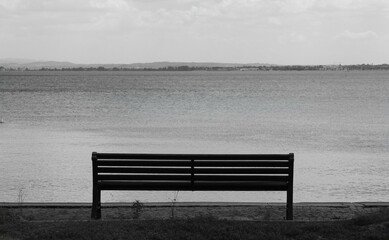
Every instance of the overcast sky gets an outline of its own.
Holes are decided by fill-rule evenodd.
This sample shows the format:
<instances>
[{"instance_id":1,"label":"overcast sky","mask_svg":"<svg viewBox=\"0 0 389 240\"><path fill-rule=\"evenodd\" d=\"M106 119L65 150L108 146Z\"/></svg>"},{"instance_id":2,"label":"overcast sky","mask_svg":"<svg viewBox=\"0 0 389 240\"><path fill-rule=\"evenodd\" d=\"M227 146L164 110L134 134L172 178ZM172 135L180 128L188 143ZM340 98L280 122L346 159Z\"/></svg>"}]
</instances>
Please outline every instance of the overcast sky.
<instances>
[{"instance_id":1,"label":"overcast sky","mask_svg":"<svg viewBox=\"0 0 389 240\"><path fill-rule=\"evenodd\" d=\"M128 63L162 61L258 63L293 64L324 64L389 63L389 0L0 0L0 58L25 58L62 61L69 61L77 63Z\"/></svg>"}]
</instances>

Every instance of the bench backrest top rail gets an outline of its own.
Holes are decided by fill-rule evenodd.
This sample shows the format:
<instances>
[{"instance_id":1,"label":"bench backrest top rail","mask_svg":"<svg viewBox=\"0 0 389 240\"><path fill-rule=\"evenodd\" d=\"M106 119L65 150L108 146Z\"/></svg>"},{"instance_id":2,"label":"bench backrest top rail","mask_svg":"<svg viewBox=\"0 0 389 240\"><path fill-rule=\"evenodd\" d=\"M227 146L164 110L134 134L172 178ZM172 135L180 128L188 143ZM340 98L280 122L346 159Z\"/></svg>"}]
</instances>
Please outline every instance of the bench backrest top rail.
<instances>
[{"instance_id":1,"label":"bench backrest top rail","mask_svg":"<svg viewBox=\"0 0 389 240\"><path fill-rule=\"evenodd\" d=\"M100 153L92 152L92 158L94 157L97 159L118 159L116 160L125 159L136 159L165 160L289 160L293 157L293 153L285 154L166 154L144 153Z\"/></svg>"}]
</instances>

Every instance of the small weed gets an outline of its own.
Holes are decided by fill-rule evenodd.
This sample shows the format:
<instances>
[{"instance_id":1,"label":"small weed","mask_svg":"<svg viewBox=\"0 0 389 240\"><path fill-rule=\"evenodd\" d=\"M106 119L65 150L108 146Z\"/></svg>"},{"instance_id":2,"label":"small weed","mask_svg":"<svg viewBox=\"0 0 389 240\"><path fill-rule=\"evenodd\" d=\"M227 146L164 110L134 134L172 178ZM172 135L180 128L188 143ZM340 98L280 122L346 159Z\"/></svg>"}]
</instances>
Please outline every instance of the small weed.
<instances>
[{"instance_id":1,"label":"small weed","mask_svg":"<svg viewBox=\"0 0 389 240\"><path fill-rule=\"evenodd\" d=\"M135 219L139 219L141 214L143 210L144 204L138 200L135 200L133 203L131 209L132 207L133 218Z\"/></svg>"},{"instance_id":2,"label":"small weed","mask_svg":"<svg viewBox=\"0 0 389 240\"><path fill-rule=\"evenodd\" d=\"M17 201L19 205L22 205L26 197L26 193L24 188L22 187L20 187L18 191L17 200Z\"/></svg>"},{"instance_id":3,"label":"small weed","mask_svg":"<svg viewBox=\"0 0 389 240\"><path fill-rule=\"evenodd\" d=\"M266 209L265 213L264 214L263 220L270 220L271 218L271 210L270 209Z\"/></svg>"},{"instance_id":4,"label":"small weed","mask_svg":"<svg viewBox=\"0 0 389 240\"><path fill-rule=\"evenodd\" d=\"M25 187L19 187L18 192L17 198L17 202L19 206L19 216L22 220L24 218L23 205L24 201L26 197L26 192L24 188Z\"/></svg>"},{"instance_id":5,"label":"small weed","mask_svg":"<svg viewBox=\"0 0 389 240\"><path fill-rule=\"evenodd\" d=\"M175 217L175 204L176 204L179 192L180 191L175 191L174 194L173 199L171 199L171 218L174 219Z\"/></svg>"}]
</instances>

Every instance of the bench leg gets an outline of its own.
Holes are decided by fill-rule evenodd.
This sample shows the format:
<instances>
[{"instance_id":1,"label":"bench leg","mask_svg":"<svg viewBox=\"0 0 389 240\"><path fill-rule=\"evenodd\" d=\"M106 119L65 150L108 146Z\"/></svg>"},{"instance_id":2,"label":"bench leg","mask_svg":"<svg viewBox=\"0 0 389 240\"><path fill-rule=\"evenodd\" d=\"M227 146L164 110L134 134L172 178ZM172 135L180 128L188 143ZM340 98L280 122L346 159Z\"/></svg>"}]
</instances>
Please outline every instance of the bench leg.
<instances>
[{"instance_id":1,"label":"bench leg","mask_svg":"<svg viewBox=\"0 0 389 240\"><path fill-rule=\"evenodd\" d=\"M293 189L288 189L287 194L287 198L286 215L286 219L289 220L293 220Z\"/></svg>"},{"instance_id":2,"label":"bench leg","mask_svg":"<svg viewBox=\"0 0 389 240\"><path fill-rule=\"evenodd\" d=\"M101 217L101 191L99 189L95 188L93 190L93 196L92 211L91 218L94 219L100 219Z\"/></svg>"}]
</instances>

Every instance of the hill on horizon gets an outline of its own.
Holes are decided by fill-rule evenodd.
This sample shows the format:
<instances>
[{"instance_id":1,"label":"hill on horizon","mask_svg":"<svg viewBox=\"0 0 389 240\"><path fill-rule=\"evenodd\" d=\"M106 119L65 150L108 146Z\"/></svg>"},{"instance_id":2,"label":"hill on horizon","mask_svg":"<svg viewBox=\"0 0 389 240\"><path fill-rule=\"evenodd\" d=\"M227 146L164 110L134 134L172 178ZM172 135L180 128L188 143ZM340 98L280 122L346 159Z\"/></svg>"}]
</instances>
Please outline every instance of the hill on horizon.
<instances>
[{"instance_id":1,"label":"hill on horizon","mask_svg":"<svg viewBox=\"0 0 389 240\"><path fill-rule=\"evenodd\" d=\"M250 66L254 67L265 66L275 66L275 64L259 63L228 63L206 62L171 62L167 61L159 62L142 63L120 64L79 64L70 62L62 61L46 61L30 59L10 58L4 58L0 60L0 66L7 68L21 68L25 69L27 68L33 70L44 68L52 69L71 68L90 68L88 67L95 68L99 67L112 68L120 68L143 69L147 68L154 69L172 67L186 66L191 67L245 67Z\"/></svg>"}]
</instances>

